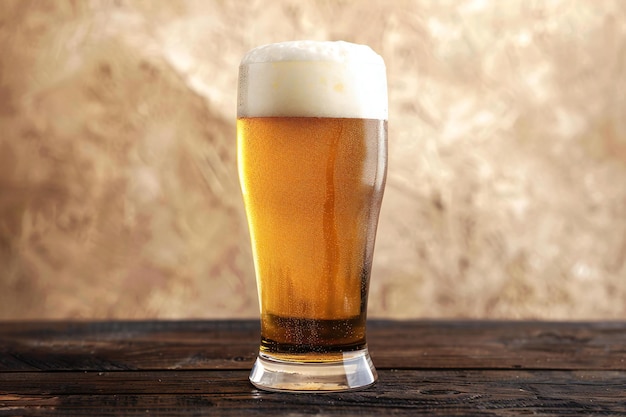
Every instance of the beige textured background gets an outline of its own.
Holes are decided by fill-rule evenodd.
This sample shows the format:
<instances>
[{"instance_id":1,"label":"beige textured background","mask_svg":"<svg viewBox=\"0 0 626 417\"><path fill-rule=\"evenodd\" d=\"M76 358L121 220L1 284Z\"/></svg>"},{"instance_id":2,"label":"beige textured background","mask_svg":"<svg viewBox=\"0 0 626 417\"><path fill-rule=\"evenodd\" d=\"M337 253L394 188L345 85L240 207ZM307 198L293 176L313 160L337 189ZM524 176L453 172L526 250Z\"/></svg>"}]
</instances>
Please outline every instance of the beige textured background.
<instances>
[{"instance_id":1,"label":"beige textured background","mask_svg":"<svg viewBox=\"0 0 626 417\"><path fill-rule=\"evenodd\" d=\"M258 308L252 263L235 164L235 98L238 61L247 50L260 44L291 39L340 39L372 45L387 61L390 93L390 154L388 183L382 212L370 296L370 317L464 317L573 319L626 318L626 2L618 0L472 1L53 1L1 0L0 9L0 319L30 318L257 317Z\"/></svg>"}]
</instances>

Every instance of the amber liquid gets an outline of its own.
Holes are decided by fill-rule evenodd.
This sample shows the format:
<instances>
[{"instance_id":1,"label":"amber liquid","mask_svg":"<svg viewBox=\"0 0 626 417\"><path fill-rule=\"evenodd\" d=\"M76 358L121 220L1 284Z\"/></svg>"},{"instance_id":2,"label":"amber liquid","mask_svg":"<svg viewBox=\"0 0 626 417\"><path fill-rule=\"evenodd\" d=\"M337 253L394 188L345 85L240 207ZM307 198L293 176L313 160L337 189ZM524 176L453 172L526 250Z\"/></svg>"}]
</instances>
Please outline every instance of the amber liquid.
<instances>
[{"instance_id":1,"label":"amber liquid","mask_svg":"<svg viewBox=\"0 0 626 417\"><path fill-rule=\"evenodd\" d=\"M366 119L292 118L271 117L267 118L242 118L237 121L239 173L250 230L261 307L262 339L261 349L267 352L303 355L305 359L324 353L334 353L362 349L365 345L365 324L369 281L376 230L386 173L387 149L386 121Z\"/></svg>"}]
</instances>

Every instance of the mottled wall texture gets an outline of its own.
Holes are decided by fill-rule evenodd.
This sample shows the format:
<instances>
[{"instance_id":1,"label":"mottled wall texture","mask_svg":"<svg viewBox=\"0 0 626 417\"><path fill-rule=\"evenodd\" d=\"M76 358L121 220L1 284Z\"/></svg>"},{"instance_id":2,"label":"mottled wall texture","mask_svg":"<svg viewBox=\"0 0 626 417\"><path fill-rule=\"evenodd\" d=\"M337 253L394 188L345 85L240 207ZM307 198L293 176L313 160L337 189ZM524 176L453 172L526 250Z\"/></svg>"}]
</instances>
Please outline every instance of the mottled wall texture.
<instances>
[{"instance_id":1,"label":"mottled wall texture","mask_svg":"<svg viewBox=\"0 0 626 417\"><path fill-rule=\"evenodd\" d=\"M616 0L333 1L329 0L221 1L56 1L1 0L0 9L0 319L43 318L202 318L257 317L258 305L252 260L236 169L235 133L237 69L243 53L260 44L292 39L343 40L372 45L387 61L390 94L389 171L371 282L370 317L409 318L439 317L575 319L626 319L626 1Z\"/></svg>"}]
</instances>

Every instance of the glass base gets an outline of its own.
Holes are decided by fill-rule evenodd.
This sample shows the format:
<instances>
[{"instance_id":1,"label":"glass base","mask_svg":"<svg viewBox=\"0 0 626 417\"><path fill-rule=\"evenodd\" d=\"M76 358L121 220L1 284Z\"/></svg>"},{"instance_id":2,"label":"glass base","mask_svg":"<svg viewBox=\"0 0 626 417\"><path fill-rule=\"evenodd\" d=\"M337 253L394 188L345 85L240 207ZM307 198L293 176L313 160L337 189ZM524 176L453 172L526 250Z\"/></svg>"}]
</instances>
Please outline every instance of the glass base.
<instances>
[{"instance_id":1,"label":"glass base","mask_svg":"<svg viewBox=\"0 0 626 417\"><path fill-rule=\"evenodd\" d=\"M259 389L274 391L309 392L329 392L362 389L373 385L377 379L377 373L370 358L367 348L357 351L342 353L343 359L315 362L291 361L276 357L266 353L260 353L252 369L249 380Z\"/></svg>"}]
</instances>

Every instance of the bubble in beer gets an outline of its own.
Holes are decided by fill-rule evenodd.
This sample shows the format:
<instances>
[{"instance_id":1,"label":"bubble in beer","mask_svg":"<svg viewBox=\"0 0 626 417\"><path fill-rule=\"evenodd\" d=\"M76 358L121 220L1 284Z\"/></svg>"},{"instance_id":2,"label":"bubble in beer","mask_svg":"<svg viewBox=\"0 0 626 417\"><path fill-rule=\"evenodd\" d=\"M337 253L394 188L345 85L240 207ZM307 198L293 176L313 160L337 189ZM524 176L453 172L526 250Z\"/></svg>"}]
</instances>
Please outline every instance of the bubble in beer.
<instances>
[{"instance_id":1,"label":"bubble in beer","mask_svg":"<svg viewBox=\"0 0 626 417\"><path fill-rule=\"evenodd\" d=\"M241 61L239 79L238 104L238 117L320 117L353 118L386 120L388 113L386 70L383 59L368 46L344 42L293 41L262 46L249 51Z\"/></svg>"}]
</instances>

